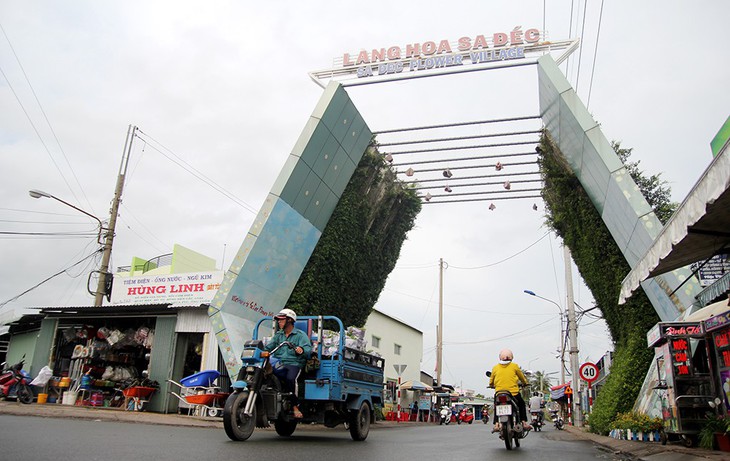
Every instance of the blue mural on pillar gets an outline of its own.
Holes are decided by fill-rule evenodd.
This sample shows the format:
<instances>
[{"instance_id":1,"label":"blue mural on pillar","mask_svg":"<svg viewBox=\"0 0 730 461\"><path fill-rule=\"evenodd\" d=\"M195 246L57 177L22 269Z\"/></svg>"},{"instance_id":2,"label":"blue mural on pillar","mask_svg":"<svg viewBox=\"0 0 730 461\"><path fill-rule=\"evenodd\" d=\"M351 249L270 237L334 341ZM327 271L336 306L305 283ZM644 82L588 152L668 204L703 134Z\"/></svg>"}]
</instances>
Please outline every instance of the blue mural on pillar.
<instances>
[{"instance_id":1,"label":"blue mural on pillar","mask_svg":"<svg viewBox=\"0 0 730 461\"><path fill-rule=\"evenodd\" d=\"M253 326L263 317L274 314L284 307L355 169L371 141L372 133L340 84L332 82L325 90L280 173L225 276L220 288L211 303L208 313L230 376L235 376L241 366L240 357L244 341L251 338Z\"/></svg>"}]
</instances>

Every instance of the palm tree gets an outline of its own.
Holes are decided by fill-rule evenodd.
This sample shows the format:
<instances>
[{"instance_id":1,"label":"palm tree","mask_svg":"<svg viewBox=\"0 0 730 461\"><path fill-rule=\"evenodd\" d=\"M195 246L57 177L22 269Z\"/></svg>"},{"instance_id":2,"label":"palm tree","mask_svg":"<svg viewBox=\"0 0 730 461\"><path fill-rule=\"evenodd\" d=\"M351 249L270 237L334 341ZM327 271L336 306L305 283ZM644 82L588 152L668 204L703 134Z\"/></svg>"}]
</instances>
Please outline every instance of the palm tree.
<instances>
[{"instance_id":1,"label":"palm tree","mask_svg":"<svg viewBox=\"0 0 730 461\"><path fill-rule=\"evenodd\" d=\"M549 393L550 385L550 379L551 379L548 375L553 373L547 373L547 374L543 371L534 371L525 373L529 383L531 387L531 392L541 392L545 394Z\"/></svg>"}]
</instances>

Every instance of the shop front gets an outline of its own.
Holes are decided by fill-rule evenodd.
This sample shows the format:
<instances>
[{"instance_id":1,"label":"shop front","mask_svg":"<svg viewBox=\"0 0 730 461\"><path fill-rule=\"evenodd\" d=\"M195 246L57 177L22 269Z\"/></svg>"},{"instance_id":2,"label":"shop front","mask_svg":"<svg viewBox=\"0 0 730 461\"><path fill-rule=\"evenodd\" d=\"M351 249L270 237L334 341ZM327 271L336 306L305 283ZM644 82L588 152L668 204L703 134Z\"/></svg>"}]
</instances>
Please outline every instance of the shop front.
<instances>
[{"instance_id":1,"label":"shop front","mask_svg":"<svg viewBox=\"0 0 730 461\"><path fill-rule=\"evenodd\" d=\"M216 341L211 335L206 306L172 306L165 305L118 305L101 308L93 307L53 308L41 309L37 315L11 326L10 353L26 355L26 368L35 377L46 365L53 373L47 385L38 389L47 403L161 412L178 412L182 403L170 395L172 383L205 369L222 370L218 385L227 385L229 381L221 362Z\"/></svg>"},{"instance_id":2,"label":"shop front","mask_svg":"<svg viewBox=\"0 0 730 461\"><path fill-rule=\"evenodd\" d=\"M722 410L722 415L728 415L730 412L730 307L726 311L710 318L704 321L704 327L711 349L714 353L713 362L716 366L715 380L716 388L721 395L721 399L724 406Z\"/></svg>"},{"instance_id":3,"label":"shop front","mask_svg":"<svg viewBox=\"0 0 730 461\"><path fill-rule=\"evenodd\" d=\"M660 400L665 433L669 436L690 440L698 435L706 420L706 413L713 410L713 404L716 394L713 376L714 367L709 359L711 355L702 322L659 322L648 334L648 343L655 351L657 375L654 388Z\"/></svg>"}]
</instances>

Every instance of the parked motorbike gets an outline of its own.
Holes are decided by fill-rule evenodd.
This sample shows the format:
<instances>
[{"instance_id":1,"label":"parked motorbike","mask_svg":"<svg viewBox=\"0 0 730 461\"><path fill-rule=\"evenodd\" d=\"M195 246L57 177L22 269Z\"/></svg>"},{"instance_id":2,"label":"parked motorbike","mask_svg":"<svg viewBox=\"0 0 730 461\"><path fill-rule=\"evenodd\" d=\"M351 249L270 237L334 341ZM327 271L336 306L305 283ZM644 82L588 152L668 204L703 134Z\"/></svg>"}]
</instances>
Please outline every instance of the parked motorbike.
<instances>
[{"instance_id":1,"label":"parked motorbike","mask_svg":"<svg viewBox=\"0 0 730 461\"><path fill-rule=\"evenodd\" d=\"M487 406L485 405L482 410L481 417L482 415L482 420L484 424L488 424L489 420L489 414Z\"/></svg>"},{"instance_id":2,"label":"parked motorbike","mask_svg":"<svg viewBox=\"0 0 730 461\"><path fill-rule=\"evenodd\" d=\"M6 363L2 362L3 371L0 375L0 397L6 398L15 397L20 402L24 404L28 404L32 403L34 398L32 389L29 384L31 380L30 375L23 370L25 355L20 362L6 369L5 368Z\"/></svg>"},{"instance_id":3,"label":"parked motorbike","mask_svg":"<svg viewBox=\"0 0 730 461\"><path fill-rule=\"evenodd\" d=\"M460 424L463 422L465 423L472 424L474 417L473 412L468 411L465 407L458 413L457 418L457 423Z\"/></svg>"},{"instance_id":4,"label":"parked motorbike","mask_svg":"<svg viewBox=\"0 0 730 461\"><path fill-rule=\"evenodd\" d=\"M439 413L440 417L440 421L439 423L440 425L444 424L448 425L450 423L451 417L451 411L449 407L443 406L440 411Z\"/></svg>"},{"instance_id":5,"label":"parked motorbike","mask_svg":"<svg viewBox=\"0 0 730 461\"><path fill-rule=\"evenodd\" d=\"M531 426L532 424L534 430L537 431L541 431L541 429L544 424L543 420L544 416L542 411L538 411L540 412L531 412Z\"/></svg>"},{"instance_id":6,"label":"parked motorbike","mask_svg":"<svg viewBox=\"0 0 730 461\"><path fill-rule=\"evenodd\" d=\"M563 430L564 422L561 416L560 415L558 410L550 410L550 412L551 418L554 423L555 428L558 430Z\"/></svg>"}]
</instances>

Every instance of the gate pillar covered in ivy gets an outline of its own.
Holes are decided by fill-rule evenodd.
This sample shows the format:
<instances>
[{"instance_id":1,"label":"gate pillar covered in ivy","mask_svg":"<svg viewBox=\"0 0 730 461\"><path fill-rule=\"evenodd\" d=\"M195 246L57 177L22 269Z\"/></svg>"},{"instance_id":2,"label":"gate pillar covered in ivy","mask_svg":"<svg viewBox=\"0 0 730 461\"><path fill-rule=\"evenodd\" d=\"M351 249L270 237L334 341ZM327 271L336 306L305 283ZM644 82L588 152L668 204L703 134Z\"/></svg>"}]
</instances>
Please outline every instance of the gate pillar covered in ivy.
<instances>
[{"instance_id":1,"label":"gate pillar covered in ivy","mask_svg":"<svg viewBox=\"0 0 730 461\"><path fill-rule=\"evenodd\" d=\"M563 154L578 179L593 203L632 270L652 244L662 227L661 223L602 132L599 125L592 117L550 55L546 55L538 59L538 70L540 113L546 129ZM674 321L694 303L694 298L700 290L698 282L686 267L653 278L642 283L642 287L662 321Z\"/></svg>"},{"instance_id":2,"label":"gate pillar covered in ivy","mask_svg":"<svg viewBox=\"0 0 730 461\"><path fill-rule=\"evenodd\" d=\"M253 327L264 316L275 314L284 307L351 177L371 141L372 133L340 84L332 82L326 88L247 234L210 305L208 313L230 376L235 377L241 365L240 356L244 341L251 338Z\"/></svg>"}]
</instances>

